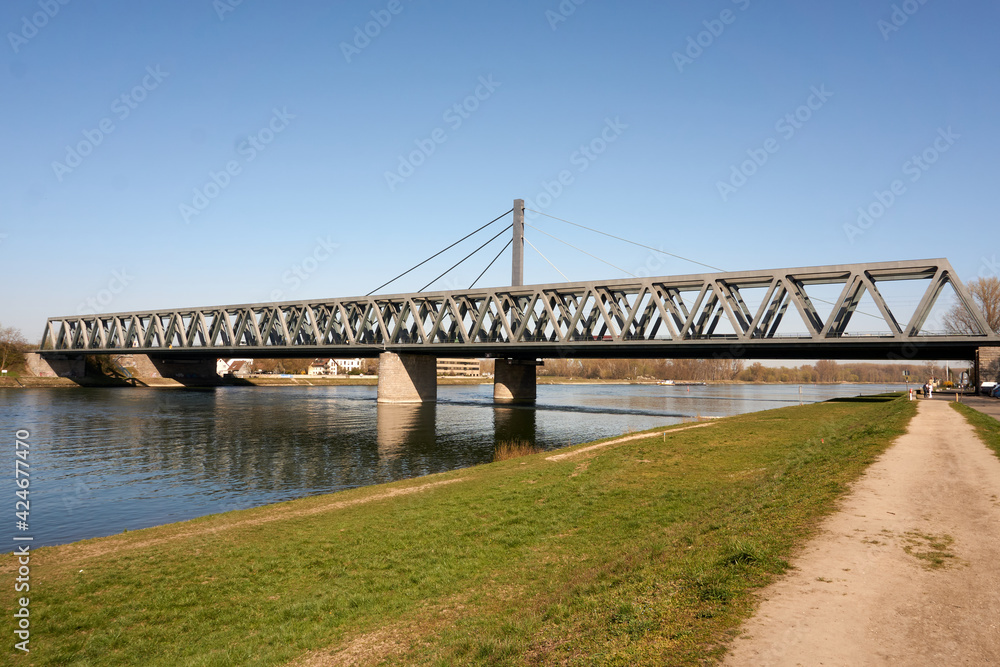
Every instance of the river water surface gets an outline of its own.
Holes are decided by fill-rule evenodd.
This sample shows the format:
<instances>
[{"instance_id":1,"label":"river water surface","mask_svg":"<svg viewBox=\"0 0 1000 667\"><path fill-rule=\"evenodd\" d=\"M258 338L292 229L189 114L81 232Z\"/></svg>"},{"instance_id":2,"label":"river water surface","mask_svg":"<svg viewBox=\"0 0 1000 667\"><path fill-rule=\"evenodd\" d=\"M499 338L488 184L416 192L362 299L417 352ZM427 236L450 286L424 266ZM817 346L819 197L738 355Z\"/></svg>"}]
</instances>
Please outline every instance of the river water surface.
<instances>
[{"instance_id":1,"label":"river water surface","mask_svg":"<svg viewBox=\"0 0 1000 667\"><path fill-rule=\"evenodd\" d=\"M93 389L0 389L0 424L4 425L0 448L13 470L16 430L29 431L30 519L26 532L15 529L13 473L4 482L10 489L10 535L32 536L34 546L53 545L291 499L455 469L491 461L496 442L523 438L547 449L709 416L725 416L902 387L886 385L760 385L670 386L644 385L539 385L537 403L531 407L501 407L493 405L491 384L472 386L439 386L436 405L376 405L375 387L228 387L203 390Z\"/></svg>"}]
</instances>

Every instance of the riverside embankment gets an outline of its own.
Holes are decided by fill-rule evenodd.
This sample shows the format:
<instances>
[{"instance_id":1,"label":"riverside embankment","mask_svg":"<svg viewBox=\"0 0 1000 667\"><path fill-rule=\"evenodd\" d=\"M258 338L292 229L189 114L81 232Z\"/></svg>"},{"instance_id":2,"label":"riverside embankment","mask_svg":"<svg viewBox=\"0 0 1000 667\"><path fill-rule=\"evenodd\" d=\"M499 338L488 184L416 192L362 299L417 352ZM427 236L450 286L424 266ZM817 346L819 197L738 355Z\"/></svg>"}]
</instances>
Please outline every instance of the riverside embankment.
<instances>
[{"instance_id":1,"label":"riverside embankment","mask_svg":"<svg viewBox=\"0 0 1000 667\"><path fill-rule=\"evenodd\" d=\"M917 407L912 402L859 398L738 415L693 430L682 425L595 449L575 448L517 459L38 550L31 555L32 664L301 664L544 663L694 664L722 655L724 643L752 610L753 592L785 570L788 558L858 476L903 430ZM9 559L0 576L17 576ZM3 613L14 613L6 599Z\"/></svg>"}]
</instances>

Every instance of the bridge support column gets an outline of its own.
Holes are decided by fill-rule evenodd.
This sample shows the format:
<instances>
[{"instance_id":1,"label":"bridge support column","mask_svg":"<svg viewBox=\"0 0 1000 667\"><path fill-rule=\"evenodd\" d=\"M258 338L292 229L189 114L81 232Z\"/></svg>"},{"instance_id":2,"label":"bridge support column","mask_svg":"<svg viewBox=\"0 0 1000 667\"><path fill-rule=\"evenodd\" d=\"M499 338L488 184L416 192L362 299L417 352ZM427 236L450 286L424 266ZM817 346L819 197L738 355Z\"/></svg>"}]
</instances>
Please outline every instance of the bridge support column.
<instances>
[{"instance_id":1,"label":"bridge support column","mask_svg":"<svg viewBox=\"0 0 1000 667\"><path fill-rule=\"evenodd\" d=\"M428 355L400 354L384 352L379 355L379 364L377 396L377 403L415 403L436 401L437 378L436 373L436 357Z\"/></svg>"},{"instance_id":2,"label":"bridge support column","mask_svg":"<svg viewBox=\"0 0 1000 667\"><path fill-rule=\"evenodd\" d=\"M540 362L533 360L497 359L495 363L494 384L494 401L503 403L518 402L534 402L536 398L536 369Z\"/></svg>"},{"instance_id":3,"label":"bridge support column","mask_svg":"<svg viewBox=\"0 0 1000 667\"><path fill-rule=\"evenodd\" d=\"M978 391L979 384L984 381L996 381L1000 380L1000 347L981 347L976 350L976 357L974 361L974 376L973 381Z\"/></svg>"}]
</instances>

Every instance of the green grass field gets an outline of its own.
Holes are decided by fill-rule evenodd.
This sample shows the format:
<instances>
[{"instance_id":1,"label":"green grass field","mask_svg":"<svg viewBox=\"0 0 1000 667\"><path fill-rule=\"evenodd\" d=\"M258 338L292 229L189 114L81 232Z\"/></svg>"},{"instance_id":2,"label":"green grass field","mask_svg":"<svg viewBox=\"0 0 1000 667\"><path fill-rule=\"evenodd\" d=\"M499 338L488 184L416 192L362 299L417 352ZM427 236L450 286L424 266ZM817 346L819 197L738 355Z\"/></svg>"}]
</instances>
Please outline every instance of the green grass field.
<instances>
[{"instance_id":1,"label":"green grass field","mask_svg":"<svg viewBox=\"0 0 1000 667\"><path fill-rule=\"evenodd\" d=\"M786 569L792 551L812 534L819 518L835 509L835 500L904 429L916 406L906 400L854 399L767 411L719 420L709 426L633 440L550 462L548 452L452 472L38 550L31 558L31 653L7 664L60 665L273 665L322 658L317 664L433 664L695 665L718 658L740 622L752 612L753 592ZM5 617L11 620L13 592L4 598ZM14 562L7 558L2 575L14 579Z\"/></svg>"}]
</instances>

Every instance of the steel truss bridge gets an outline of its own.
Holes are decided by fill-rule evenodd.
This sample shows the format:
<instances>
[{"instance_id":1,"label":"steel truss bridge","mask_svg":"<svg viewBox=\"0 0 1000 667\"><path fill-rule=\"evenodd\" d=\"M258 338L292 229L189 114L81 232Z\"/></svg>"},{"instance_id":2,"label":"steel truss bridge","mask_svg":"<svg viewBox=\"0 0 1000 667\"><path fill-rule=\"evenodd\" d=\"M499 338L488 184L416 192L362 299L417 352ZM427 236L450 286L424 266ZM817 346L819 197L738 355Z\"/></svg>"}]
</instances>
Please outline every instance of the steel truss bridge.
<instances>
[{"instance_id":1,"label":"steel truss bridge","mask_svg":"<svg viewBox=\"0 0 1000 667\"><path fill-rule=\"evenodd\" d=\"M46 321L40 353L44 356L136 353L179 358L236 357L372 357L384 351L445 357L492 357L534 359L565 357L697 358L972 359L978 347L1000 343L947 260L935 259L585 282L330 299L56 317ZM976 329L964 335L929 333L923 327L943 290L949 285ZM905 322L898 318L878 287L890 281L925 282L922 299ZM810 295L810 289L839 285L839 298L826 301ZM859 314L880 329L880 333L855 333ZM867 294L877 313L857 310ZM793 317L795 334L778 333L783 321L787 332ZM762 295L754 305L748 294Z\"/></svg>"}]
</instances>

